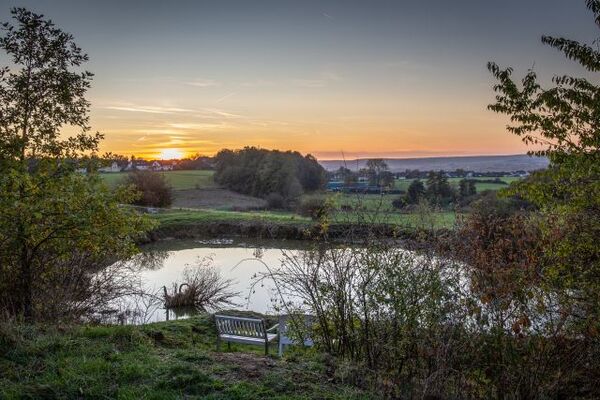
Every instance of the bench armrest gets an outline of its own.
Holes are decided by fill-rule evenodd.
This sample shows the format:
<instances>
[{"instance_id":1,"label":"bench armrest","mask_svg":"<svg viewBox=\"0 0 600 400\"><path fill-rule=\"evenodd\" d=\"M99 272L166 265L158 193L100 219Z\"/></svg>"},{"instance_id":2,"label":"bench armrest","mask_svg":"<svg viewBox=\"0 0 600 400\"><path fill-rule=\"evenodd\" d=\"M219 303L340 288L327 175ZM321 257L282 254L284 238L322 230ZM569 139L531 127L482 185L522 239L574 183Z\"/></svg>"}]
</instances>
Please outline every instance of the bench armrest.
<instances>
[{"instance_id":1,"label":"bench armrest","mask_svg":"<svg viewBox=\"0 0 600 400\"><path fill-rule=\"evenodd\" d=\"M279 324L276 324L270 328L266 330L268 332L273 330L277 328L278 328Z\"/></svg>"}]
</instances>

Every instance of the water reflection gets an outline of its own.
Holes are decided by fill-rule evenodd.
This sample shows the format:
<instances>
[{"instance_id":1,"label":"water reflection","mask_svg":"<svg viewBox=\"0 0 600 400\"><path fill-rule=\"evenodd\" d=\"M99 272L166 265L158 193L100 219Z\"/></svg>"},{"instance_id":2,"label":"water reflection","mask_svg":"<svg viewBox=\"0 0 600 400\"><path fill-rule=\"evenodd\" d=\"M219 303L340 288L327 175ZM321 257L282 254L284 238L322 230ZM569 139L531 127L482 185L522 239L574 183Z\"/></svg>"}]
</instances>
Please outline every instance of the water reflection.
<instances>
[{"instance_id":1,"label":"water reflection","mask_svg":"<svg viewBox=\"0 0 600 400\"><path fill-rule=\"evenodd\" d=\"M272 282L265 281L256 287L252 287L253 278L266 272L268 268L275 268L281 265L283 249L295 252L306 247L306 242L282 241L254 241L227 239L223 240L177 240L163 241L144 247L144 252L133 260L139 267L142 286L147 293L151 293L155 301L144 316L138 323L145 323L171 319L186 318L200 311L193 308L164 309L164 300L156 304L156 299L162 299L163 286L171 287L174 282L179 282L186 267L193 266L200 260L210 258L213 265L224 279L232 279L232 291L241 293L232 300L239 305L238 309L244 309L264 313L271 312L277 299Z\"/></svg>"},{"instance_id":2,"label":"water reflection","mask_svg":"<svg viewBox=\"0 0 600 400\"><path fill-rule=\"evenodd\" d=\"M188 318L199 314L205 311L192 306L190 307L179 307L164 309L165 320L169 321L170 320L175 320Z\"/></svg>"}]
</instances>

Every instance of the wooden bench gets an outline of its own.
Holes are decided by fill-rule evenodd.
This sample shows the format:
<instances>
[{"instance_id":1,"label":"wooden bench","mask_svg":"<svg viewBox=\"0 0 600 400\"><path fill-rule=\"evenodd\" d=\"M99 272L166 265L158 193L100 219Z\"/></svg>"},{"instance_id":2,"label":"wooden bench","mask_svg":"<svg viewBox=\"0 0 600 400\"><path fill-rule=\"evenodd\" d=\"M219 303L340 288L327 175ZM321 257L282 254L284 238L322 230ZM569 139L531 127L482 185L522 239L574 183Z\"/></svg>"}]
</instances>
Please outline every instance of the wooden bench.
<instances>
[{"instance_id":1,"label":"wooden bench","mask_svg":"<svg viewBox=\"0 0 600 400\"><path fill-rule=\"evenodd\" d=\"M217 330L217 351L219 351L221 341L227 342L229 347L231 342L238 343L256 345L264 345L265 351L265 355L268 355L269 347L269 343L275 339L278 335L270 332L278 327L278 324L266 330L265 321L262 319L237 317L221 315L215 315L215 319Z\"/></svg>"}]
</instances>

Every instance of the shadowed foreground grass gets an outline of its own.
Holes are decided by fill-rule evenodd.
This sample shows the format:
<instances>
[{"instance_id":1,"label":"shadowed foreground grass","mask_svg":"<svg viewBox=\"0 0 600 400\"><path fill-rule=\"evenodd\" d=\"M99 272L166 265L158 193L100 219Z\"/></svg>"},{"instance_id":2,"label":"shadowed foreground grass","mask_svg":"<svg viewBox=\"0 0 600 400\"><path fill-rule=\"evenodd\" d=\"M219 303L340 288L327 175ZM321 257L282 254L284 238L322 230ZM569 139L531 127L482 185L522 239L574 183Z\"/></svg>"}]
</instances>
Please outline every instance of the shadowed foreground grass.
<instances>
[{"instance_id":1,"label":"shadowed foreground grass","mask_svg":"<svg viewBox=\"0 0 600 400\"><path fill-rule=\"evenodd\" d=\"M283 359L261 356L261 347L233 345L231 351L216 353L214 328L209 316L205 315L193 319L158 323L144 326L111 326L41 327L0 325L0 399L67 399L76 398L97 399L265 399L369 399L375 397L338 382L327 358L315 352L291 352Z\"/></svg>"}]
</instances>

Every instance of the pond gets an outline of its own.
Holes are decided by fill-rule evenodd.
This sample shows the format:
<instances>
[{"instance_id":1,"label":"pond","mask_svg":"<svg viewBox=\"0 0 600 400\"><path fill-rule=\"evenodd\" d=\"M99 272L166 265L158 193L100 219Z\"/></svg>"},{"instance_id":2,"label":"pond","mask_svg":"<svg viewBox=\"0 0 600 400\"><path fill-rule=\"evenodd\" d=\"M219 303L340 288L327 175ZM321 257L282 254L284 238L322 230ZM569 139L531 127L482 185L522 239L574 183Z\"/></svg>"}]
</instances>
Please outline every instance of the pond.
<instances>
[{"instance_id":1,"label":"pond","mask_svg":"<svg viewBox=\"0 0 600 400\"><path fill-rule=\"evenodd\" d=\"M233 308L264 313L273 312L276 296L273 283L268 281L251 289L254 276L267 272L267 267L277 267L281 264L282 250L297 251L305 247L305 242L263 240L219 239L217 240L167 240L144 246L143 251L152 258L152 262L141 263L141 278L144 289L149 292L163 295L163 285L170 291L174 282L183 283L182 275L186 267L198 265L204 260L214 267L224 279L233 280L232 291L240 293L232 300L237 304ZM198 311L192 309L166 310L162 303L144 311L145 315L136 322L145 323L188 317Z\"/></svg>"}]
</instances>

